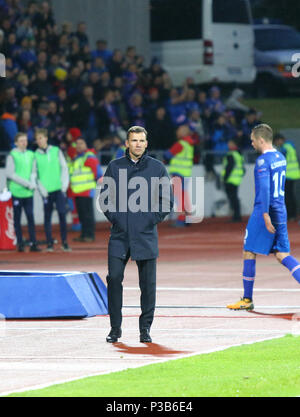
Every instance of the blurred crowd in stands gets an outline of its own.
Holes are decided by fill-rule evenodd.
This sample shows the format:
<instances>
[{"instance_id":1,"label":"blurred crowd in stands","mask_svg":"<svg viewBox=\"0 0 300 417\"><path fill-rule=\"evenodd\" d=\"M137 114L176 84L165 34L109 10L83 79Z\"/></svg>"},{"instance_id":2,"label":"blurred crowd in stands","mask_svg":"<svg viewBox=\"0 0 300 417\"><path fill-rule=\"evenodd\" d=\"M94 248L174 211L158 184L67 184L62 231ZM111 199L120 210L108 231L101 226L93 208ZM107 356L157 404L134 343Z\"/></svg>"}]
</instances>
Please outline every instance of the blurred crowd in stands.
<instances>
[{"instance_id":1,"label":"blurred crowd in stands","mask_svg":"<svg viewBox=\"0 0 300 417\"><path fill-rule=\"evenodd\" d=\"M0 52L6 57L6 70L5 87L1 92L0 137L0 151L9 151L14 145L14 136L19 130L28 134L29 148L35 149L35 128L44 128L48 130L50 144L59 146L63 151L73 139L81 135L85 138L88 145L96 150L115 150L121 145L129 125L141 125L149 131L149 150L167 150L176 140L176 130L183 124L188 125L197 142L198 156L202 150L227 151L230 138L238 139L241 149L251 149L249 134L252 128L259 123L260 114L243 104L244 92L237 87L225 101L217 84L205 89L195 83L192 78L187 78L183 86L175 88L169 75L155 58L147 66L143 56L139 55L134 46L128 46L125 51L118 49L110 50L106 40L100 39L92 46L89 41L86 22L79 22L76 27L67 21L60 27L56 24L52 9L48 2L29 1L26 6L21 0L0 0Z\"/></svg>"}]
</instances>

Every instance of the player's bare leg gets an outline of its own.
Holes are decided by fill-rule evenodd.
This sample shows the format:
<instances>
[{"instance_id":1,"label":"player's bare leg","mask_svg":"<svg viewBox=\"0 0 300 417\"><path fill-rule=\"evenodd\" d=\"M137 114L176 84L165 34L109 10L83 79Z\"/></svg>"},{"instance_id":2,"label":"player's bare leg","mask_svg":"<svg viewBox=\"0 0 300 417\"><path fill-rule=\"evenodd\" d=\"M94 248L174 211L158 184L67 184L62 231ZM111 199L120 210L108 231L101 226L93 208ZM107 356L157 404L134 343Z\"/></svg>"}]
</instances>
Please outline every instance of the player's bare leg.
<instances>
[{"instance_id":1,"label":"player's bare leg","mask_svg":"<svg viewBox=\"0 0 300 417\"><path fill-rule=\"evenodd\" d=\"M255 272L256 254L248 251L244 251L243 254L244 267L243 272L243 277L244 295L237 303L227 305L227 308L233 310L253 310L254 306L252 299L253 288L254 286Z\"/></svg>"}]
</instances>

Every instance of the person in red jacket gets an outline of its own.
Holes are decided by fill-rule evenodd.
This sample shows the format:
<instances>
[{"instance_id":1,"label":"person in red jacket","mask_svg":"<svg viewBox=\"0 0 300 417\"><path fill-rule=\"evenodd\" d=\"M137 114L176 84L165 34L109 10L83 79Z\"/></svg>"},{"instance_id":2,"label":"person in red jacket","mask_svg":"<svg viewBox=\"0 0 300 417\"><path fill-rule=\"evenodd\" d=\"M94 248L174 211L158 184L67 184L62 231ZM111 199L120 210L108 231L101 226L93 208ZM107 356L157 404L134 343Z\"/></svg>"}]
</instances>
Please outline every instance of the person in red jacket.
<instances>
[{"instance_id":1,"label":"person in red jacket","mask_svg":"<svg viewBox=\"0 0 300 417\"><path fill-rule=\"evenodd\" d=\"M164 152L164 157L165 163L169 164L169 168L168 170L174 180L173 184L174 186L174 196L177 207L177 211L179 214L175 222L172 226L177 227L184 227L189 223L186 223L186 216L191 210L191 203L186 180L192 176L192 169L194 162L194 148L197 143L197 139L193 137L188 125L182 125L178 127L176 132L177 140L170 149ZM181 183L181 186L177 185Z\"/></svg>"},{"instance_id":2,"label":"person in red jacket","mask_svg":"<svg viewBox=\"0 0 300 417\"><path fill-rule=\"evenodd\" d=\"M70 170L73 161L77 154L76 147L76 141L82 134L80 129L76 127L71 127L68 131L66 135L65 147L65 154L69 169ZM71 212L72 220L71 231L81 231L81 226L75 202L75 197L74 197L70 186L69 185L67 192L68 204Z\"/></svg>"},{"instance_id":3,"label":"person in red jacket","mask_svg":"<svg viewBox=\"0 0 300 417\"><path fill-rule=\"evenodd\" d=\"M70 174L70 181L72 193L75 198L75 202L81 225L81 232L80 236L74 239L75 241L86 242L91 242L95 240L95 228L94 205L94 199L97 182L102 179L103 173L100 164L94 149L88 149L85 139L81 137L76 140L76 155L72 163Z\"/></svg>"}]
</instances>

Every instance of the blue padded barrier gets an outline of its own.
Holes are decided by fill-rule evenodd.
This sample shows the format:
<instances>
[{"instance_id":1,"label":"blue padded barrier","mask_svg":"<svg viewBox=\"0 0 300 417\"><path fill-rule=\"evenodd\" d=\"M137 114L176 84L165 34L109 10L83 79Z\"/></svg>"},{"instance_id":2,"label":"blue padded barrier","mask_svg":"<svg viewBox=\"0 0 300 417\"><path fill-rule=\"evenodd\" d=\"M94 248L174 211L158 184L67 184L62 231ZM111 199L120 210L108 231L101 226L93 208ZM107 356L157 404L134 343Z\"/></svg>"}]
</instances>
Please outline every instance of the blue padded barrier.
<instances>
[{"instance_id":1,"label":"blue padded barrier","mask_svg":"<svg viewBox=\"0 0 300 417\"><path fill-rule=\"evenodd\" d=\"M7 319L40 318L81 318L99 315L104 315L108 314L107 305L107 292L106 287L97 273L79 272L25 271L0 271L0 312L1 316Z\"/></svg>"}]
</instances>

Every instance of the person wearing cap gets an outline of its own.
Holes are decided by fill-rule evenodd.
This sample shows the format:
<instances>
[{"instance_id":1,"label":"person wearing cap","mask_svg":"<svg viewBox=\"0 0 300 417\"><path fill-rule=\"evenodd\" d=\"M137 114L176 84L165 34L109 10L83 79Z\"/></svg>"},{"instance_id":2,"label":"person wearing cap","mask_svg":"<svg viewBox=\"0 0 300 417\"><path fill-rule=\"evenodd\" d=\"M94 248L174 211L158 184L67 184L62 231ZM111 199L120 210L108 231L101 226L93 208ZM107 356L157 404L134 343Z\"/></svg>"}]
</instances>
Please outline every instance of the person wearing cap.
<instances>
[{"instance_id":1,"label":"person wearing cap","mask_svg":"<svg viewBox=\"0 0 300 417\"><path fill-rule=\"evenodd\" d=\"M295 187L296 181L300 179L300 167L296 149L292 141L288 141L282 133L278 133L274 135L273 143L276 148L285 156L287 164L286 169L285 194L285 202L287 210L287 217L289 221L295 220L297 216L297 201L295 195Z\"/></svg>"}]
</instances>

